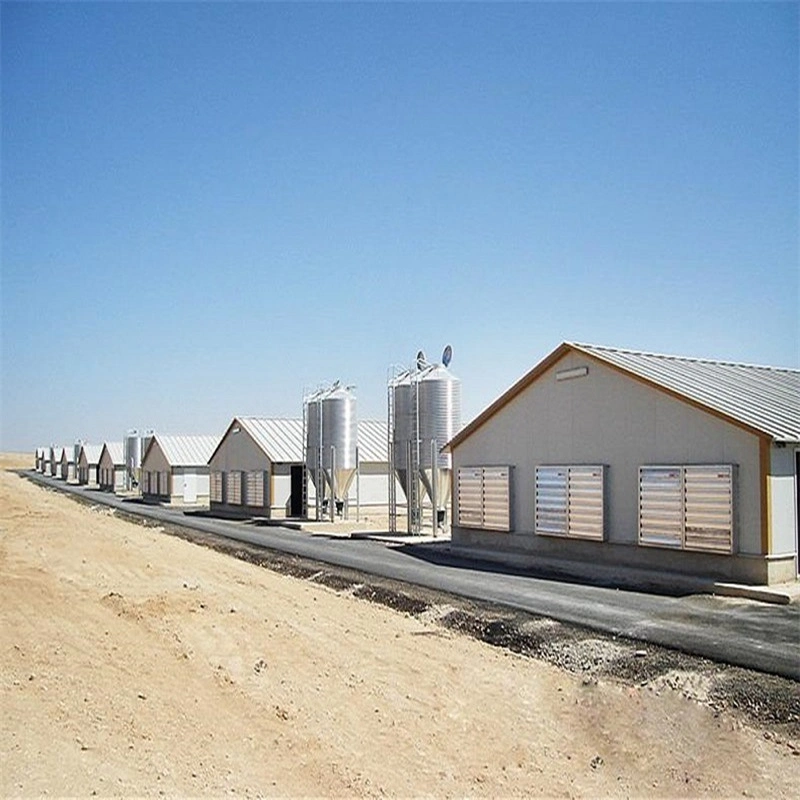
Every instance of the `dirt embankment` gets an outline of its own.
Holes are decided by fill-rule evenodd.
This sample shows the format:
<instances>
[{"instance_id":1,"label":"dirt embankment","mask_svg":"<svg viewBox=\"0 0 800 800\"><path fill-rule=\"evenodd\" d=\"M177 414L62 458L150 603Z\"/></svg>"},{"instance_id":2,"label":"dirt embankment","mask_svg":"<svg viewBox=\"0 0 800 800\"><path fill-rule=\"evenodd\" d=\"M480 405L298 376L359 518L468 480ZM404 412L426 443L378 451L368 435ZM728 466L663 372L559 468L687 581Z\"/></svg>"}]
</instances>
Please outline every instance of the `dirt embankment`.
<instances>
[{"instance_id":1,"label":"dirt embankment","mask_svg":"<svg viewBox=\"0 0 800 800\"><path fill-rule=\"evenodd\" d=\"M0 794L5 795L214 795L659 796L795 796L800 770L800 756L787 727L713 706L713 680L679 662L650 676L643 666L624 681L599 665L613 662L610 648L628 646L588 635L578 636L547 620L513 620L432 595L418 595L320 570L303 575L308 565L275 564L302 577L293 577L91 509L5 472L0 474L0 687L3 713L0 722ZM573 644L547 663L546 647L560 639ZM621 662L644 666L654 658L625 652ZM527 629L528 640L502 637ZM769 688L772 680L753 675L751 680ZM791 704L794 684L782 682Z\"/></svg>"}]
</instances>

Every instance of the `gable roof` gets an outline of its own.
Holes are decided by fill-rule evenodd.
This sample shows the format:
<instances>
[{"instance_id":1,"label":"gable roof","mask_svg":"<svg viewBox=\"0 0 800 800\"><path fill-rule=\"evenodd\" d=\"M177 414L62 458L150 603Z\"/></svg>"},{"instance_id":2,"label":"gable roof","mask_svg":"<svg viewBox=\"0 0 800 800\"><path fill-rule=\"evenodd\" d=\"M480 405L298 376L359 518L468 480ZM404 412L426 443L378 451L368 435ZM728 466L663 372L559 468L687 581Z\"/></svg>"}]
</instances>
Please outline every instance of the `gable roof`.
<instances>
[{"instance_id":1,"label":"gable roof","mask_svg":"<svg viewBox=\"0 0 800 800\"><path fill-rule=\"evenodd\" d=\"M305 454L302 419L285 418L235 417L219 444L208 460L212 459L229 432L238 425L250 435L256 444L273 463L290 463L299 464L304 462ZM358 437L359 457L362 462L388 462L387 422L373 420L358 421Z\"/></svg>"},{"instance_id":2,"label":"gable roof","mask_svg":"<svg viewBox=\"0 0 800 800\"><path fill-rule=\"evenodd\" d=\"M359 458L361 462L388 462L388 423L380 420L364 420L358 422L358 438Z\"/></svg>"},{"instance_id":3,"label":"gable roof","mask_svg":"<svg viewBox=\"0 0 800 800\"><path fill-rule=\"evenodd\" d=\"M257 445L267 456L272 463L297 463L303 461L303 419L286 418L236 417L232 425L238 423L253 439Z\"/></svg>"},{"instance_id":4,"label":"gable roof","mask_svg":"<svg viewBox=\"0 0 800 800\"><path fill-rule=\"evenodd\" d=\"M102 445L86 444L81 445L81 451L79 454L79 461L80 459L81 453L85 455L87 463L90 465L97 465L99 462L103 447Z\"/></svg>"},{"instance_id":5,"label":"gable roof","mask_svg":"<svg viewBox=\"0 0 800 800\"><path fill-rule=\"evenodd\" d=\"M98 461L102 460L102 454L103 450L107 450L112 462L115 466L120 465L124 465L125 462L122 442L112 441L110 442L105 442L102 448Z\"/></svg>"},{"instance_id":6,"label":"gable roof","mask_svg":"<svg viewBox=\"0 0 800 800\"><path fill-rule=\"evenodd\" d=\"M66 456L67 463L74 463L75 457L75 453L74 446L64 446L62 450L59 460L63 462Z\"/></svg>"},{"instance_id":7,"label":"gable roof","mask_svg":"<svg viewBox=\"0 0 800 800\"><path fill-rule=\"evenodd\" d=\"M154 434L153 438L149 445L142 459L143 462L156 441L165 458L170 466L206 466L219 441L219 437L210 435L170 435Z\"/></svg>"},{"instance_id":8,"label":"gable roof","mask_svg":"<svg viewBox=\"0 0 800 800\"><path fill-rule=\"evenodd\" d=\"M755 434L781 442L800 442L800 370L659 354L569 342L564 342L482 412L448 443L448 449L459 444L569 352L577 352L604 363L612 368L726 420Z\"/></svg>"}]
</instances>

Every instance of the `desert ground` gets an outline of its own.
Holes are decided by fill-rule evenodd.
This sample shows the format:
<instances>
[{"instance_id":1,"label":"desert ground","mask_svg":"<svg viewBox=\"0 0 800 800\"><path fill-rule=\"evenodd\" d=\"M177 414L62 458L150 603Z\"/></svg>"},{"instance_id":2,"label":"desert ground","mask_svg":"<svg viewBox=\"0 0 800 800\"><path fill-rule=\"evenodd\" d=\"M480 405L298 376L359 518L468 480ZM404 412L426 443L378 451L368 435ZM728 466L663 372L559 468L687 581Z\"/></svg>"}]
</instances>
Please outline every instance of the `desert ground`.
<instances>
[{"instance_id":1,"label":"desert ground","mask_svg":"<svg viewBox=\"0 0 800 800\"><path fill-rule=\"evenodd\" d=\"M355 796L506 797L796 797L800 773L800 749L795 740L686 696L669 684L591 679L450 630L423 614L406 614L356 596L351 589L332 588L243 561L42 488L8 470L31 463L7 456L0 460L0 635L2 711L0 718L0 794L4 796Z\"/></svg>"}]
</instances>

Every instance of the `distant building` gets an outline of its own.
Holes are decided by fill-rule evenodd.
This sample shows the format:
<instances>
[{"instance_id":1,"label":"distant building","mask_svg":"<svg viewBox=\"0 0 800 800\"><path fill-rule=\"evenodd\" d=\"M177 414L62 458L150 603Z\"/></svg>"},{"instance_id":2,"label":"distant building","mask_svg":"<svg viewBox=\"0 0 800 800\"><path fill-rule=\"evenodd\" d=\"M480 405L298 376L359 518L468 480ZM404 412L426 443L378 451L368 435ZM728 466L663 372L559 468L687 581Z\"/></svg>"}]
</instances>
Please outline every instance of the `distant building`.
<instances>
[{"instance_id":1,"label":"distant building","mask_svg":"<svg viewBox=\"0 0 800 800\"><path fill-rule=\"evenodd\" d=\"M798 474L800 470L800 371L652 354L565 342L467 425L448 445L453 457L453 547L502 560L511 558L533 564L558 564L559 571L590 576L598 564L624 569L647 569L752 584L771 584L796 578L798 571Z\"/></svg>"},{"instance_id":2,"label":"distant building","mask_svg":"<svg viewBox=\"0 0 800 800\"><path fill-rule=\"evenodd\" d=\"M103 491L122 492L126 487L126 474L125 461L122 442L105 442L102 448L98 465L98 485Z\"/></svg>"},{"instance_id":3,"label":"distant building","mask_svg":"<svg viewBox=\"0 0 800 800\"><path fill-rule=\"evenodd\" d=\"M315 489L306 472L302 419L289 418L235 417L209 460L211 510L220 514L241 517L287 518L303 516L308 512L304 505L313 507L316 499ZM386 509L388 502L387 424L379 421L362 421L357 423L359 464L358 477L351 484L348 499L349 511L354 512L357 504L364 509L379 507Z\"/></svg>"},{"instance_id":4,"label":"distant building","mask_svg":"<svg viewBox=\"0 0 800 800\"><path fill-rule=\"evenodd\" d=\"M98 468L101 454L103 449L103 445L83 444L80 449L78 460L78 483L84 485L95 488L98 484Z\"/></svg>"},{"instance_id":5,"label":"distant building","mask_svg":"<svg viewBox=\"0 0 800 800\"><path fill-rule=\"evenodd\" d=\"M141 472L141 485L142 496L145 501L189 505L207 505L209 501L209 475L208 460L219 440L219 436L199 435L186 435L170 436L155 433L149 441L142 459Z\"/></svg>"},{"instance_id":6,"label":"distant building","mask_svg":"<svg viewBox=\"0 0 800 800\"><path fill-rule=\"evenodd\" d=\"M299 517L303 515L303 498L305 475L303 464L303 428L301 419L242 417L235 417L209 459L210 483L210 507L213 512L240 517Z\"/></svg>"},{"instance_id":7,"label":"distant building","mask_svg":"<svg viewBox=\"0 0 800 800\"><path fill-rule=\"evenodd\" d=\"M62 480L69 482L73 482L77 480L77 464L75 458L75 446L63 447L59 463L59 473Z\"/></svg>"},{"instance_id":8,"label":"distant building","mask_svg":"<svg viewBox=\"0 0 800 800\"><path fill-rule=\"evenodd\" d=\"M51 445L48 452L48 456L46 464L46 474L52 477L58 477L59 473L61 455L64 447Z\"/></svg>"}]
</instances>

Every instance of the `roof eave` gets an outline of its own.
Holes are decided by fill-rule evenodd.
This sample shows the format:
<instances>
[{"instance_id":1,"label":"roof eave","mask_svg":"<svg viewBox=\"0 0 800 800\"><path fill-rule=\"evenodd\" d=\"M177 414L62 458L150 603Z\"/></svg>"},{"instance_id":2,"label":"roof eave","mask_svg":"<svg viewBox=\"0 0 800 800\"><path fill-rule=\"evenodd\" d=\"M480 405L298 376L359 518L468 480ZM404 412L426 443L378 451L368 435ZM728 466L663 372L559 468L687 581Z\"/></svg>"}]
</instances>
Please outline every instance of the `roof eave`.
<instances>
[{"instance_id":1,"label":"roof eave","mask_svg":"<svg viewBox=\"0 0 800 800\"><path fill-rule=\"evenodd\" d=\"M485 409L446 444L442 451L450 452L473 434L498 412L532 384L545 372L570 351L576 352L618 372L713 416L763 439L778 443L784 440L775 437L770 433L698 400L685 395L611 361L577 343L565 341L543 359L519 380ZM786 443L798 443L798 440L787 438Z\"/></svg>"},{"instance_id":2,"label":"roof eave","mask_svg":"<svg viewBox=\"0 0 800 800\"><path fill-rule=\"evenodd\" d=\"M710 405L664 385L653 379L638 373L612 361L605 359L599 354L576 343L570 343L571 349L603 365L695 408L718 418L762 439L773 440L773 436L770 432L746 422Z\"/></svg>"}]
</instances>

